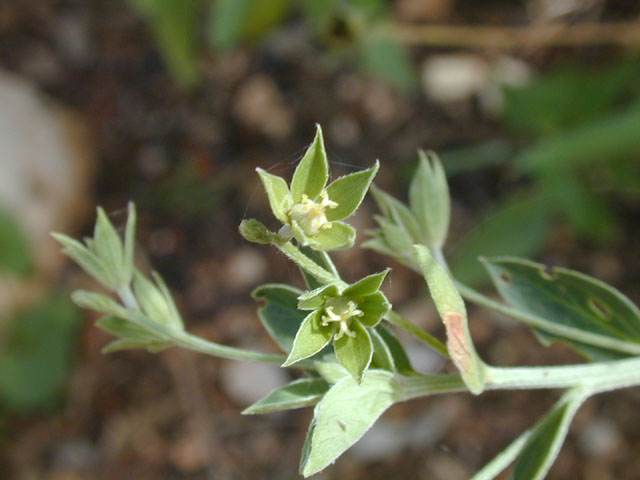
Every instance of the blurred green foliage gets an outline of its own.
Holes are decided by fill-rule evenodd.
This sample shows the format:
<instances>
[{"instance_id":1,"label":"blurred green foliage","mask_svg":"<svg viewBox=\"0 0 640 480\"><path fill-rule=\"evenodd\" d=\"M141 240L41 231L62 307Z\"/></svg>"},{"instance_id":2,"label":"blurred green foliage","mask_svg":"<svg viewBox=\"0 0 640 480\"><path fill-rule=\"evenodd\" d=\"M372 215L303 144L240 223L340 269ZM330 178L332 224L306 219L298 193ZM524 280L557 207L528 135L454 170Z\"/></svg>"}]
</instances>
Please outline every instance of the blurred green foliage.
<instances>
[{"instance_id":1,"label":"blurred green foliage","mask_svg":"<svg viewBox=\"0 0 640 480\"><path fill-rule=\"evenodd\" d=\"M11 320L0 350L0 405L4 410L21 413L52 408L59 401L61 393L72 366L79 317L78 310L65 296L52 296L43 300L37 305L19 313Z\"/></svg>"},{"instance_id":2,"label":"blurred green foliage","mask_svg":"<svg viewBox=\"0 0 640 480\"><path fill-rule=\"evenodd\" d=\"M27 239L19 225L9 213L0 209L0 273L7 271L13 274L24 276L30 273L32 269L31 253Z\"/></svg>"},{"instance_id":3,"label":"blurred green foliage","mask_svg":"<svg viewBox=\"0 0 640 480\"><path fill-rule=\"evenodd\" d=\"M543 245L552 224L558 220L565 221L577 236L589 242L611 242L619 238L621 226L613 204L611 193L640 189L640 60L634 58L619 61L597 71L583 66L574 65L551 72L523 87L505 89L504 123L528 146L519 149L510 141L494 141L448 155L443 153L443 161L450 174L478 166L504 162L512 178L526 186L500 200L487 212L477 228L459 243L452 258L452 270L460 281L477 284L488 279L476 259L478 254L489 255L496 253L523 256L533 255ZM474 165L474 156L479 154L481 162Z\"/></svg>"},{"instance_id":4,"label":"blurred green foliage","mask_svg":"<svg viewBox=\"0 0 640 480\"><path fill-rule=\"evenodd\" d=\"M391 9L389 4L382 0L304 0L296 3L291 0L211 0L207 2L195 0L127 0L129 4L147 23L167 67L179 83L186 88L196 86L201 78L199 63L207 43L216 51L222 51L262 41L271 33L302 21L311 40L324 46L332 55L344 58L353 58L364 73L380 79L400 91L408 92L416 85L415 74L408 49L385 33L385 28L391 21ZM202 23L201 18L208 14L208 21Z\"/></svg>"}]
</instances>

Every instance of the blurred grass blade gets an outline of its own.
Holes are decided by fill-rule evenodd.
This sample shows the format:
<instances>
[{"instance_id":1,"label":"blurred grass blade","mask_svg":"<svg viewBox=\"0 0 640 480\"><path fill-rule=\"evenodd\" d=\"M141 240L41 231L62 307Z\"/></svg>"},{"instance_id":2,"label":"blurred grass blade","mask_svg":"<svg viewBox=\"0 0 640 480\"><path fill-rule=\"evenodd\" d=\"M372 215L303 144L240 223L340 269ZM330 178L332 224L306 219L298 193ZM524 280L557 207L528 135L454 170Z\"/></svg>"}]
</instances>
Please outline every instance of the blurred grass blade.
<instances>
[{"instance_id":1,"label":"blurred grass blade","mask_svg":"<svg viewBox=\"0 0 640 480\"><path fill-rule=\"evenodd\" d=\"M450 266L454 277L461 282L472 285L478 285L490 281L478 259L482 256L507 255L522 256L529 256L533 254L540 248L546 237L549 215L549 206L545 200L532 193L506 198L485 215L476 228L472 231L457 244L450 257Z\"/></svg>"},{"instance_id":2,"label":"blurred grass blade","mask_svg":"<svg viewBox=\"0 0 640 480\"><path fill-rule=\"evenodd\" d=\"M189 88L197 84L200 80L198 27L200 12L200 3L196 0L127 0L130 5L147 21L159 50L168 68L182 86Z\"/></svg>"}]
</instances>

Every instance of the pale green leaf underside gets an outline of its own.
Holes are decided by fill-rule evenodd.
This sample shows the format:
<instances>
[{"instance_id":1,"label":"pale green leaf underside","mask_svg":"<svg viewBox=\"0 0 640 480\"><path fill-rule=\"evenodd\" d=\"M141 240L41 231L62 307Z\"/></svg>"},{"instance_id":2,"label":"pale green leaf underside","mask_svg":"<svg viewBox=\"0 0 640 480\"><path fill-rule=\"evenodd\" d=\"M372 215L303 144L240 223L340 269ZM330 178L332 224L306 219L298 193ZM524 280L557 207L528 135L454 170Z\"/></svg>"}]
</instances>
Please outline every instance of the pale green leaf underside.
<instances>
[{"instance_id":1,"label":"pale green leaf underside","mask_svg":"<svg viewBox=\"0 0 640 480\"><path fill-rule=\"evenodd\" d=\"M324 379L316 379L306 378L294 381L283 387L274 390L242 412L244 414L262 414L316 405L329 388L329 384Z\"/></svg>"},{"instance_id":2,"label":"pale green leaf underside","mask_svg":"<svg viewBox=\"0 0 640 480\"><path fill-rule=\"evenodd\" d=\"M375 370L367 371L360 384L351 377L345 377L330 389L314 409L314 419L306 445L306 450L303 454L300 471L307 478L323 469L333 462L359 439L371 427L384 411L393 404L396 396L397 386L390 372Z\"/></svg>"}]
</instances>

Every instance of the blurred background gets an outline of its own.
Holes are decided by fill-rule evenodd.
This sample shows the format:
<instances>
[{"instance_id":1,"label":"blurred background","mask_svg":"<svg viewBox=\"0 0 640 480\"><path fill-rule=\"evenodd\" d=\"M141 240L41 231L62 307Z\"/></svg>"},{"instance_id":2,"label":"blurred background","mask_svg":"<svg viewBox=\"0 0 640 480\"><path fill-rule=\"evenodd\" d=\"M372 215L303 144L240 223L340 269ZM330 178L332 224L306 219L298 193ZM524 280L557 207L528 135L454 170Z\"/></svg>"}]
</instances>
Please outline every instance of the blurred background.
<instances>
[{"instance_id":1,"label":"blurred background","mask_svg":"<svg viewBox=\"0 0 640 480\"><path fill-rule=\"evenodd\" d=\"M100 355L109 335L93 327L94 315L75 309L68 299L72 288L96 288L92 281L60 255L48 232L55 230L82 237L91 231L96 204L104 207L117 227L122 228L129 199L139 206L138 265L157 269L167 279L191 331L214 341L272 351L277 349L261 329L250 291L262 282L301 282L298 271L272 250L243 242L236 230L241 219L253 216L276 228L254 170L258 165L288 179L313 135L315 122L322 124L334 177L371 165L377 157L383 164L375 183L404 200L419 147L439 152L448 174L453 201L452 229L446 251L456 276L477 287L489 287L477 255L514 254L573 268L614 284L638 304L640 291L640 4L630 0L327 0L0 0L0 477L11 479L296 479L299 454L311 413L308 409L258 417L241 417L240 410L292 377L276 367L225 361L174 349L155 355L139 350ZM455 394L394 406L364 439L317 479L465 479L544 413L558 395L554 392L489 393L479 398ZM639 391L632 390L591 399L579 412L564 449L548 478L640 479ZM540 346L525 327L477 308L471 312L470 327L483 358L496 365L527 365L583 361L564 345ZM354 249L335 254L347 281L389 266L395 267L384 289L398 310L415 323L442 338L443 333L421 280L398 264L373 252ZM409 341L409 350L419 371L436 372L445 368L438 359ZM351 223L359 229L358 242L364 240L376 207L367 199Z\"/></svg>"}]
</instances>

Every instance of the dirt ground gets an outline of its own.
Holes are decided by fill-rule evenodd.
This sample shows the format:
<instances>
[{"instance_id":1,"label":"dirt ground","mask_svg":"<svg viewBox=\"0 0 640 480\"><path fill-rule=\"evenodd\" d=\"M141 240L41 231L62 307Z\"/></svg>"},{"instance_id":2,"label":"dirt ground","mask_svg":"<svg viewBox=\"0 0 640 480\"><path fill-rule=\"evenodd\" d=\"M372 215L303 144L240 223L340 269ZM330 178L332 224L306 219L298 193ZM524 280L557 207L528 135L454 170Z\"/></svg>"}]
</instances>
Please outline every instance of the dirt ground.
<instances>
[{"instance_id":1,"label":"dirt ground","mask_svg":"<svg viewBox=\"0 0 640 480\"><path fill-rule=\"evenodd\" d=\"M174 293L190 331L219 342L276 351L259 324L250 291L265 282L301 282L297 270L275 251L245 243L236 232L241 219L255 217L269 223L270 213L254 171L257 165L288 177L312 136L315 122L323 125L334 176L365 167L380 157L382 165L377 184L401 196L418 147L439 150L471 144L503 133L501 124L487 115L473 98L445 105L428 102L422 93L408 98L345 67L328 68L317 48L280 54L270 47L241 48L227 55L203 55L204 84L191 92L182 91L166 72L143 23L120 1L0 0L0 67L32 82L57 101L76 111L91 133L95 167L93 203L104 206L119 227L124 225L123 209L130 199L139 206L138 261L161 272ZM92 325L96 317L87 313L77 347L76 365L61 406L54 413L11 417L3 428L0 478L63 480L100 479L296 479L300 449L311 414L309 409L257 417L239 415L254 391L245 388L253 380L246 366L175 349L155 355L140 350L100 355L110 337ZM492 392L477 398L461 394L414 401L391 408L380 431L368 445L346 454L317 479L465 479L541 416L557 397L557 392ZM635 389L591 399L579 412L563 450L548 479L640 479L639 391ZM638 303L640 297L636 211L625 212L625 239L614 250L579 245L561 229L550 238L541 260L550 259L612 282ZM481 310L472 310L470 324L481 354L490 364L511 365L570 363L581 359L562 344L543 349L525 328ZM454 204L453 241L489 202L513 185L501 166L454 177L451 187ZM393 273L385 289L397 309L438 336L443 337L421 279L392 261ZM476 5L456 1L447 20L461 23L526 21L526 8L495 1ZM525 61L542 69L564 58L600 59L616 52L596 47L515 52ZM384 268L391 261L369 251L355 249L335 255L348 281ZM374 442L398 430L415 438L383 455ZM368 199L353 221L362 242L376 209ZM93 285L71 265L59 278L67 289ZM632 2L608 2L606 14L614 20L634 11ZM419 47L414 52L417 64L434 50ZM77 235L90 232L93 218L87 217ZM288 375L268 370L264 377L286 380ZM412 422L425 428L411 430Z\"/></svg>"}]
</instances>

